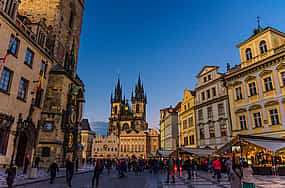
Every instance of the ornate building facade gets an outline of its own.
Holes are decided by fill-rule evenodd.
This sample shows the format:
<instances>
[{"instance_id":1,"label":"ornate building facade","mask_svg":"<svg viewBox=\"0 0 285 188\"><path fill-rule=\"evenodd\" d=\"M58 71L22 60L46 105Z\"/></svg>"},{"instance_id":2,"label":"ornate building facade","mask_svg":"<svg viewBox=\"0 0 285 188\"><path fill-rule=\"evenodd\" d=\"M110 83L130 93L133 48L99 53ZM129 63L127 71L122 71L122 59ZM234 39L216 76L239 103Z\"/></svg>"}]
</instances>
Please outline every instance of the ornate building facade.
<instances>
[{"instance_id":1,"label":"ornate building facade","mask_svg":"<svg viewBox=\"0 0 285 188\"><path fill-rule=\"evenodd\" d=\"M196 123L195 116L195 111L194 107L195 103L195 91L192 91L188 89L184 89L184 97L180 107L178 110L178 125L179 131L178 129L179 135L179 146L182 147L182 146L187 147L193 147L193 148L197 147L197 141L196 126L195 121Z\"/></svg>"},{"instance_id":2,"label":"ornate building facade","mask_svg":"<svg viewBox=\"0 0 285 188\"><path fill-rule=\"evenodd\" d=\"M273 28L269 27L264 29L259 26L254 30L254 34L245 41L236 46L239 48L241 64L233 69L228 68L228 72L225 78L227 83L232 121L232 127L233 135L244 134L278 137L284 137L285 133L285 113L284 109L285 93L285 38L285 34Z\"/></svg>"},{"instance_id":3,"label":"ornate building facade","mask_svg":"<svg viewBox=\"0 0 285 188\"><path fill-rule=\"evenodd\" d=\"M82 120L80 124L81 129L80 133L81 139L81 144L83 148L82 149L82 158L85 162L86 161L92 157L92 148L93 140L95 136L95 133L91 130L90 125L88 119L82 119Z\"/></svg>"},{"instance_id":4,"label":"ornate building facade","mask_svg":"<svg viewBox=\"0 0 285 188\"><path fill-rule=\"evenodd\" d=\"M227 90L225 86L224 74L217 71L219 67L215 66L205 66L197 76L198 82L195 89L196 92L195 101L196 127L197 131L197 136L198 146L202 148L209 147L214 148L212 149L218 148L230 141L231 132L230 115L229 109L228 100Z\"/></svg>"},{"instance_id":5,"label":"ornate building facade","mask_svg":"<svg viewBox=\"0 0 285 188\"><path fill-rule=\"evenodd\" d=\"M176 150L176 149L178 142L178 109L180 108L181 104L181 102L180 102L173 108L172 106L160 110L160 142L161 146L160 146L162 150Z\"/></svg>"},{"instance_id":6,"label":"ornate building facade","mask_svg":"<svg viewBox=\"0 0 285 188\"><path fill-rule=\"evenodd\" d=\"M93 138L92 151L92 158L105 158L113 159L118 157L119 151L119 137L113 134L106 136L96 135L94 139Z\"/></svg>"}]
</instances>

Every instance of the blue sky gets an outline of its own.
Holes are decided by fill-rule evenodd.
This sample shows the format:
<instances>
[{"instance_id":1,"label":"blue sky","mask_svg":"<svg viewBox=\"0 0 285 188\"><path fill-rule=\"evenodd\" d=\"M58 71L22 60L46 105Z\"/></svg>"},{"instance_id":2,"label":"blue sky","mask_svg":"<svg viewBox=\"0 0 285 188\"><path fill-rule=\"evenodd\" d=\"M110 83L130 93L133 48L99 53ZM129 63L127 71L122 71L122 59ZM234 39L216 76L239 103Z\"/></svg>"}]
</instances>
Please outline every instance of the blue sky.
<instances>
[{"instance_id":1,"label":"blue sky","mask_svg":"<svg viewBox=\"0 0 285 188\"><path fill-rule=\"evenodd\" d=\"M257 25L256 16L261 17L261 27L271 26L285 32L285 1L281 0L270 1L266 0L172 0L144 0L140 1L128 0L85 0L86 6L83 24L80 50L78 72L86 86L86 103L84 107L84 116L91 121L108 121L110 113L110 93L114 88L119 74L127 99L129 99L140 72L148 98L147 117L150 127L159 127L159 110L170 105L176 105L183 97L184 88L194 89L196 84L196 74L206 65L219 65L221 72L225 70L227 61L232 65L239 64L239 54L236 45L250 36Z\"/></svg>"}]
</instances>

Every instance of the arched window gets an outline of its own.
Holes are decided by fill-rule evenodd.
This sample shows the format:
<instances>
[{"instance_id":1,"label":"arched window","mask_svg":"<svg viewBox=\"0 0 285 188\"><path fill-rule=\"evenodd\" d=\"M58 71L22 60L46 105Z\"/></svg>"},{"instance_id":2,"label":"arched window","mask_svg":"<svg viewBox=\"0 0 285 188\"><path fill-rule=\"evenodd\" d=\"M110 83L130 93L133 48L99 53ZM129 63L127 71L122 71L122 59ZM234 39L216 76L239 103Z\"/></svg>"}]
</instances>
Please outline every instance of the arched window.
<instances>
[{"instance_id":1,"label":"arched window","mask_svg":"<svg viewBox=\"0 0 285 188\"><path fill-rule=\"evenodd\" d=\"M115 106L114 109L114 113L117 114L117 106Z\"/></svg>"},{"instance_id":2,"label":"arched window","mask_svg":"<svg viewBox=\"0 0 285 188\"><path fill-rule=\"evenodd\" d=\"M139 104L136 104L136 113L140 112L140 108Z\"/></svg>"},{"instance_id":3,"label":"arched window","mask_svg":"<svg viewBox=\"0 0 285 188\"><path fill-rule=\"evenodd\" d=\"M247 48L245 52L246 54L246 60L248 60L252 59L252 53L250 48Z\"/></svg>"},{"instance_id":4,"label":"arched window","mask_svg":"<svg viewBox=\"0 0 285 188\"><path fill-rule=\"evenodd\" d=\"M260 53L262 54L266 52L267 52L267 48L266 43L264 40L262 40L259 45L260 49Z\"/></svg>"}]
</instances>

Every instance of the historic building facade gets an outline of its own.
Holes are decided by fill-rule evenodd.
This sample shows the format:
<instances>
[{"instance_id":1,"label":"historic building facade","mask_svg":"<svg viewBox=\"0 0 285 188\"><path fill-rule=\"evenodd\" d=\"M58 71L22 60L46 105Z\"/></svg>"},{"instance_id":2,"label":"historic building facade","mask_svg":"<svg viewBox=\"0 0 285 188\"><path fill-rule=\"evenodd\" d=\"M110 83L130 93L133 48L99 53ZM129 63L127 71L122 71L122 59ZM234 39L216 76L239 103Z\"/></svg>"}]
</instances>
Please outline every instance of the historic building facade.
<instances>
[{"instance_id":1,"label":"historic building facade","mask_svg":"<svg viewBox=\"0 0 285 188\"><path fill-rule=\"evenodd\" d=\"M195 111L194 107L195 103L195 91L192 91L188 89L184 89L184 97L180 107L178 110L178 123L179 143L179 147L197 147L197 136L196 132L195 115Z\"/></svg>"},{"instance_id":2,"label":"historic building facade","mask_svg":"<svg viewBox=\"0 0 285 188\"><path fill-rule=\"evenodd\" d=\"M13 163L21 167L27 157L32 162L35 149L38 142L38 132L40 128L41 110L43 106L43 99L46 94L47 81L49 78L49 74L50 69L56 62L50 54L46 44L40 41L41 37L38 32L47 28L43 21L32 23L18 12L19 0L12 0L8 1L0 1L0 89L0 165Z\"/></svg>"},{"instance_id":3,"label":"historic building facade","mask_svg":"<svg viewBox=\"0 0 285 188\"><path fill-rule=\"evenodd\" d=\"M218 148L230 141L231 132L230 115L229 110L227 90L225 86L224 74L218 72L219 67L215 66L205 66L197 76L198 82L196 86L195 107L196 121L197 137L197 141L198 147L205 148L205 147Z\"/></svg>"},{"instance_id":4,"label":"historic building facade","mask_svg":"<svg viewBox=\"0 0 285 188\"><path fill-rule=\"evenodd\" d=\"M118 157L119 151L119 137L113 134L106 136L96 135L94 139L93 138L92 151L92 158L105 158L113 159Z\"/></svg>"},{"instance_id":5,"label":"historic building facade","mask_svg":"<svg viewBox=\"0 0 285 188\"><path fill-rule=\"evenodd\" d=\"M156 153L160 148L160 136L157 130L155 129L148 129L147 136L147 157L153 157L157 154Z\"/></svg>"},{"instance_id":6,"label":"historic building facade","mask_svg":"<svg viewBox=\"0 0 285 188\"><path fill-rule=\"evenodd\" d=\"M227 82L232 122L232 131L234 136L238 134L245 134L278 137L284 137L285 133L285 110L284 112L285 90L284 88L285 84L285 34L275 29L268 27L264 29L259 26L254 30L254 34L245 41L236 46L239 48L241 62L240 66L233 69L228 68L228 72L225 78Z\"/></svg>"},{"instance_id":7,"label":"historic building facade","mask_svg":"<svg viewBox=\"0 0 285 188\"><path fill-rule=\"evenodd\" d=\"M160 142L161 146L160 146L162 150L175 150L177 146L178 142L178 109L180 108L181 104L181 102L179 102L174 109L171 105L169 108L165 108L160 110Z\"/></svg>"},{"instance_id":8,"label":"historic building facade","mask_svg":"<svg viewBox=\"0 0 285 188\"><path fill-rule=\"evenodd\" d=\"M93 140L95 136L95 133L91 130L90 125L88 119L82 119L81 123L80 124L81 129L80 133L81 139L81 144L83 148L82 149L82 160L86 161L92 157L92 148Z\"/></svg>"}]
</instances>

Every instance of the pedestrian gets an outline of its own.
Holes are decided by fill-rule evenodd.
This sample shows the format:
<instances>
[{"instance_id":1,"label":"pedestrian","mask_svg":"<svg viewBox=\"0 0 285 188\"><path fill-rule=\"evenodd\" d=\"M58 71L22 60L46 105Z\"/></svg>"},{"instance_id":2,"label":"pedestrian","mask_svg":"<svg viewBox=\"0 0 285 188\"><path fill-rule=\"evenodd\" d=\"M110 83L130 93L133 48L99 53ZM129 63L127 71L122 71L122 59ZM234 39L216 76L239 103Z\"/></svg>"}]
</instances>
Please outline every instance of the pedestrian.
<instances>
[{"instance_id":1,"label":"pedestrian","mask_svg":"<svg viewBox=\"0 0 285 188\"><path fill-rule=\"evenodd\" d=\"M186 161L184 163L184 167L187 172L188 176L188 180L191 179L191 166L192 160L191 162L190 157L188 157Z\"/></svg>"},{"instance_id":2,"label":"pedestrian","mask_svg":"<svg viewBox=\"0 0 285 188\"><path fill-rule=\"evenodd\" d=\"M30 163L29 159L29 155L27 155L25 159L24 164L23 174L26 174L27 172L28 167Z\"/></svg>"},{"instance_id":3,"label":"pedestrian","mask_svg":"<svg viewBox=\"0 0 285 188\"><path fill-rule=\"evenodd\" d=\"M75 162L71 161L70 157L71 158L69 155L66 161L66 180L69 187L71 187L72 178L74 173L74 163Z\"/></svg>"},{"instance_id":4,"label":"pedestrian","mask_svg":"<svg viewBox=\"0 0 285 188\"><path fill-rule=\"evenodd\" d=\"M94 174L92 180L92 188L94 187L94 182L96 179L96 188L98 188L99 184L99 180L100 174L101 174L104 167L103 161L101 159L97 159L96 164L94 170Z\"/></svg>"},{"instance_id":5,"label":"pedestrian","mask_svg":"<svg viewBox=\"0 0 285 188\"><path fill-rule=\"evenodd\" d=\"M171 174L172 178L172 183L175 183L174 168L174 163L173 159L169 158L169 160L167 162L167 179L166 183L169 183L169 177Z\"/></svg>"},{"instance_id":6,"label":"pedestrian","mask_svg":"<svg viewBox=\"0 0 285 188\"><path fill-rule=\"evenodd\" d=\"M39 168L40 157L38 155L35 159L35 168Z\"/></svg>"},{"instance_id":7,"label":"pedestrian","mask_svg":"<svg viewBox=\"0 0 285 188\"><path fill-rule=\"evenodd\" d=\"M106 164L107 170L108 175L110 175L110 171L112 167L112 161L109 159L108 159Z\"/></svg>"},{"instance_id":8,"label":"pedestrian","mask_svg":"<svg viewBox=\"0 0 285 188\"><path fill-rule=\"evenodd\" d=\"M59 172L59 169L57 164L55 160L49 167L48 170L49 173L50 171L50 184L53 184L54 182L55 177L56 179L56 173Z\"/></svg>"},{"instance_id":9,"label":"pedestrian","mask_svg":"<svg viewBox=\"0 0 285 188\"><path fill-rule=\"evenodd\" d=\"M234 159L233 158L233 162L231 170L231 188L242 188L242 178L243 176L241 166L236 163Z\"/></svg>"},{"instance_id":10,"label":"pedestrian","mask_svg":"<svg viewBox=\"0 0 285 188\"><path fill-rule=\"evenodd\" d=\"M217 182L220 182L221 177L221 173L222 165L219 159L215 159L213 163L214 170L217 176Z\"/></svg>"},{"instance_id":11,"label":"pedestrian","mask_svg":"<svg viewBox=\"0 0 285 188\"><path fill-rule=\"evenodd\" d=\"M229 157L228 157L225 163L227 175L229 182L231 180L230 176L231 174L232 162Z\"/></svg>"},{"instance_id":12,"label":"pedestrian","mask_svg":"<svg viewBox=\"0 0 285 188\"><path fill-rule=\"evenodd\" d=\"M5 173L7 174L6 182L8 186L8 188L13 188L14 178L15 180L16 174L16 167L12 164L14 163L11 163L9 168L7 168Z\"/></svg>"}]
</instances>

